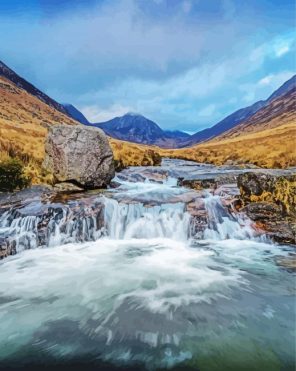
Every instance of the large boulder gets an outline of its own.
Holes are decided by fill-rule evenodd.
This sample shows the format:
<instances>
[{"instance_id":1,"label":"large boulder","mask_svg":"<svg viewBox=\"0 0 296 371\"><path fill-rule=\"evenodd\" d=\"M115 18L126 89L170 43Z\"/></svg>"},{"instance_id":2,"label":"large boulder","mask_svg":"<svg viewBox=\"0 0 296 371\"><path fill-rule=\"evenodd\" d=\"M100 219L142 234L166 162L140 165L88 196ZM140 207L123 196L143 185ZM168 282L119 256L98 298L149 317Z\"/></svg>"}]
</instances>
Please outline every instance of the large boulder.
<instances>
[{"instance_id":1,"label":"large boulder","mask_svg":"<svg viewBox=\"0 0 296 371\"><path fill-rule=\"evenodd\" d=\"M57 125L50 128L48 134L45 146L45 157L43 166L53 174L55 183L60 183L65 182L72 183L84 189L92 189L104 187L109 184L111 180L115 175L114 166L113 154L106 136L103 131L97 128L79 125L75 126L61 125Z\"/></svg>"}]
</instances>

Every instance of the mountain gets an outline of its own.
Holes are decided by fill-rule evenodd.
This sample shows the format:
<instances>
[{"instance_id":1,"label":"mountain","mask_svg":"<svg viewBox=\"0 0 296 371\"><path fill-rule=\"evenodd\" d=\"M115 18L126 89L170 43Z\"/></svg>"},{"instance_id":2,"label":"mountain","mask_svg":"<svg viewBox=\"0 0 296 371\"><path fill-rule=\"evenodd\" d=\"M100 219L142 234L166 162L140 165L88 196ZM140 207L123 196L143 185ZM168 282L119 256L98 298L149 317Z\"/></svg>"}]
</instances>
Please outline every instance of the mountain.
<instances>
[{"instance_id":1,"label":"mountain","mask_svg":"<svg viewBox=\"0 0 296 371\"><path fill-rule=\"evenodd\" d=\"M93 124L93 125L102 129L105 133L113 138L131 142L152 145L156 145L165 148L172 148L176 147L180 139L189 138L188 134L178 131L172 132L164 131L154 122L139 114L133 113L130 112L120 117L116 117L106 122Z\"/></svg>"},{"instance_id":2,"label":"mountain","mask_svg":"<svg viewBox=\"0 0 296 371\"><path fill-rule=\"evenodd\" d=\"M71 104L63 104L63 106L69 116L70 116L74 119L85 125L90 125L90 123L86 118L76 107Z\"/></svg>"},{"instance_id":3,"label":"mountain","mask_svg":"<svg viewBox=\"0 0 296 371\"><path fill-rule=\"evenodd\" d=\"M223 138L232 138L241 136L250 133L259 132L263 130L276 128L293 122L296 127L296 81L294 77L292 83L290 80L286 83L278 90L268 99L267 104L250 117L239 124L215 139L219 140ZM281 88L285 85L285 89Z\"/></svg>"},{"instance_id":4,"label":"mountain","mask_svg":"<svg viewBox=\"0 0 296 371\"><path fill-rule=\"evenodd\" d=\"M222 120L212 127L203 130L196 133L190 137L187 141L183 142L182 146L188 146L192 145L209 140L216 137L225 132L233 128L249 118L262 108L269 104L273 100L281 96L291 89L295 85L296 81L296 75L295 75L286 82L278 89L267 99L262 101L259 101L250 106L240 109L236 111Z\"/></svg>"},{"instance_id":5,"label":"mountain","mask_svg":"<svg viewBox=\"0 0 296 371\"><path fill-rule=\"evenodd\" d=\"M210 162L218 165L227 163L244 165L250 163L263 167L279 168L283 168L291 166L296 166L295 145L296 131L296 95L295 76L290 80L284 84L267 99L263 107L231 129L212 139L190 147L172 150L161 150L161 156L181 158L202 162Z\"/></svg>"},{"instance_id":6,"label":"mountain","mask_svg":"<svg viewBox=\"0 0 296 371\"><path fill-rule=\"evenodd\" d=\"M0 78L0 158L11 157L19 157L26 163L34 164L34 167L40 167L44 154L44 141L47 131L48 126L62 123L70 125L78 125L78 123L52 106L45 102L35 95L30 94L29 92L2 75ZM22 84L27 87L27 84ZM47 99L48 102L52 102Z\"/></svg>"},{"instance_id":7,"label":"mountain","mask_svg":"<svg viewBox=\"0 0 296 371\"><path fill-rule=\"evenodd\" d=\"M249 117L256 112L262 107L264 106L264 101L258 101L252 105L242 109L236 111L222 120L212 127L205 129L194 134L186 141L181 146L188 146L211 139L232 128L237 125L245 119Z\"/></svg>"},{"instance_id":8,"label":"mountain","mask_svg":"<svg viewBox=\"0 0 296 371\"><path fill-rule=\"evenodd\" d=\"M174 131L165 130L167 131L164 131L166 137L168 138L184 140L190 138L190 134L177 130L172 130Z\"/></svg>"},{"instance_id":9,"label":"mountain","mask_svg":"<svg viewBox=\"0 0 296 371\"><path fill-rule=\"evenodd\" d=\"M44 183L51 182L51 175L46 173L42 168L42 164L44 157L44 145L48 127L58 124L75 125L81 124L67 115L60 110L60 105L31 84L22 78L2 63L1 65L0 84L0 162L10 157L16 157L21 159L25 166L25 175L32 179L33 183ZM120 166L139 165L148 164L153 165L159 158L156 149L147 146L134 144L120 141L115 139L110 139L110 144L113 150L115 160Z\"/></svg>"},{"instance_id":10,"label":"mountain","mask_svg":"<svg viewBox=\"0 0 296 371\"><path fill-rule=\"evenodd\" d=\"M33 96L34 96L43 102L59 111L64 114L67 114L67 112L63 106L59 103L54 100L38 89L33 85L21 77L12 70L6 65L2 62L0 60L0 77L6 78L6 79L10 81L17 86L17 87L22 89Z\"/></svg>"},{"instance_id":11,"label":"mountain","mask_svg":"<svg viewBox=\"0 0 296 371\"><path fill-rule=\"evenodd\" d=\"M287 81L279 88L274 92L271 95L268 99L267 101L270 102L274 99L279 97L283 95L287 92L296 87L296 75L295 75L292 77Z\"/></svg>"}]
</instances>

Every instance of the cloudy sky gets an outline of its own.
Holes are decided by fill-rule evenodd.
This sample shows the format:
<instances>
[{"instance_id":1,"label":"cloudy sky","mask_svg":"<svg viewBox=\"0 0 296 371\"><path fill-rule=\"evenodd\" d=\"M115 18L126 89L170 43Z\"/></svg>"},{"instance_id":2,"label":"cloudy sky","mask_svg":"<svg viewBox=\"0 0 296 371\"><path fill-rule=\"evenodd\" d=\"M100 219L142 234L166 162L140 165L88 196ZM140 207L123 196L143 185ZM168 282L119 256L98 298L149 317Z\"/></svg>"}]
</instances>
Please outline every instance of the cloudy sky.
<instances>
[{"instance_id":1,"label":"cloudy sky","mask_svg":"<svg viewBox=\"0 0 296 371\"><path fill-rule=\"evenodd\" d=\"M138 112L153 120L166 129L177 129L194 132L214 124L235 110L251 104L257 100L266 98L275 89L295 73L295 0L0 0L0 59L20 74L56 100L74 104L93 122L101 122L130 111Z\"/></svg>"}]
</instances>

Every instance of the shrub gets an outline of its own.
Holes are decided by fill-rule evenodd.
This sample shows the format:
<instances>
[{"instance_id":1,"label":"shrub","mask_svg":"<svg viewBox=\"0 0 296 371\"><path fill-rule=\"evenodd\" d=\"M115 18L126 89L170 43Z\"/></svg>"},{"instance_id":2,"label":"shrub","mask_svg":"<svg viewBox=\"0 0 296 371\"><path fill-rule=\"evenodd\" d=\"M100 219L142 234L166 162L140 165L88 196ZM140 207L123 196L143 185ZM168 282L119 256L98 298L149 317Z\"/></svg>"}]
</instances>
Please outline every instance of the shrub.
<instances>
[{"instance_id":1,"label":"shrub","mask_svg":"<svg viewBox=\"0 0 296 371\"><path fill-rule=\"evenodd\" d=\"M21 161L15 158L9 159L3 162L0 162L0 191L5 192L11 192L16 189L22 189L30 185L30 179L26 177L23 172L24 170L23 165Z\"/></svg>"}]
</instances>

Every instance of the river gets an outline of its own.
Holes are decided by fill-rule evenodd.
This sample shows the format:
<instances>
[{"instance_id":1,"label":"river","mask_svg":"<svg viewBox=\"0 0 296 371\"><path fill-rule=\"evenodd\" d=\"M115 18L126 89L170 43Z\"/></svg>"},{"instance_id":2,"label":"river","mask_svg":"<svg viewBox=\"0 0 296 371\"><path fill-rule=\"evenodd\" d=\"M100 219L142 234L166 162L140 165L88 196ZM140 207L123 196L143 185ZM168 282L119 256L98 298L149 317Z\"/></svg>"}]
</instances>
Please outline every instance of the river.
<instances>
[{"instance_id":1,"label":"river","mask_svg":"<svg viewBox=\"0 0 296 371\"><path fill-rule=\"evenodd\" d=\"M296 252L293 246L276 245L254 230L251 222L245 216L231 212L225 205L226 192L195 191L177 186L177 177L206 178L228 169L168 160L160 168L129 168L116 176L117 187L98 194L93 192L67 200L56 200L42 239L37 230L42 220L44 209L51 206L37 199L18 207L18 214L13 210L6 211L0 218L0 233L14 239L17 254L0 261L0 368L5 369L11 368L42 369L42 363L53 369L114 370L155 370L161 369L184 370L294 370L295 363L295 274L277 263L282 259L288 259ZM202 215L207 223L196 229L192 222L193 217L198 222ZM202 204L197 214L193 209ZM229 192L236 192L233 185Z\"/></svg>"}]
</instances>

